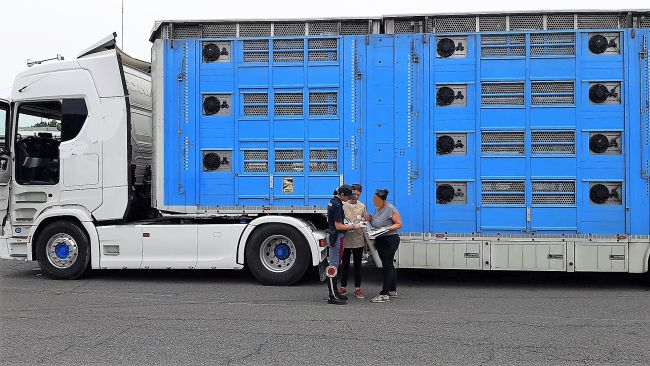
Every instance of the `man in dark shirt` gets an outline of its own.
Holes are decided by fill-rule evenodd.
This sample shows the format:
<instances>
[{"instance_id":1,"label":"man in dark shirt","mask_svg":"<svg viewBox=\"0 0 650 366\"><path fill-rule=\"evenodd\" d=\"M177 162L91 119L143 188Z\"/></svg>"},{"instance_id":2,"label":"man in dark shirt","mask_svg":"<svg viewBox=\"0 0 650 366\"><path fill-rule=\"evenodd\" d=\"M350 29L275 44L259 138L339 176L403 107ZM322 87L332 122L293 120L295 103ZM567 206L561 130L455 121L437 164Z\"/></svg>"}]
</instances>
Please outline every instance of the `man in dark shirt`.
<instances>
[{"instance_id":1,"label":"man in dark shirt","mask_svg":"<svg viewBox=\"0 0 650 366\"><path fill-rule=\"evenodd\" d=\"M334 192L334 197L329 201L327 212L328 228L327 232L328 252L328 261L329 265L326 272L328 276L326 280L328 288L328 303L340 305L346 304L347 297L338 294L338 283L337 274L341 259L341 255L343 251L343 239L345 231L359 228L358 224L344 224L344 215L342 202L349 200L352 195L352 188L347 185L343 185Z\"/></svg>"}]
</instances>

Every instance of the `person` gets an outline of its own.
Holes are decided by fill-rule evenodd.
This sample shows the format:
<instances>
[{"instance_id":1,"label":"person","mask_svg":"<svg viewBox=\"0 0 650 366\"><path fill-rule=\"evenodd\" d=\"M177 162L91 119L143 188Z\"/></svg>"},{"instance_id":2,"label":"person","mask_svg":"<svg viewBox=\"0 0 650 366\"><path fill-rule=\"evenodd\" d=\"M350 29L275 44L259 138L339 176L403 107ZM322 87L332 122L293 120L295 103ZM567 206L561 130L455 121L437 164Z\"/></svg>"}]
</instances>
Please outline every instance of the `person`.
<instances>
[{"instance_id":1,"label":"person","mask_svg":"<svg viewBox=\"0 0 650 366\"><path fill-rule=\"evenodd\" d=\"M361 285L361 266L362 256L366 243L364 234L362 230L350 230L345 233L344 240L344 249L340 273L340 280L339 295L346 295L347 291L348 275L350 263L350 257L353 257L355 291L354 296L359 299L364 299L365 295ZM363 219L368 216L366 207L359 199L362 192L362 186L358 183L351 186L353 194L348 201L343 203L343 207L346 220L354 224L360 224Z\"/></svg>"},{"instance_id":2,"label":"person","mask_svg":"<svg viewBox=\"0 0 650 366\"><path fill-rule=\"evenodd\" d=\"M376 208L375 214L371 216L369 214L368 219L372 226L377 228L382 227L387 228L389 231L375 239L375 246L382 264L383 282L382 289L378 295L370 300L373 302L381 303L390 301L390 297L397 297L396 278L396 270L393 261L400 242L399 236L397 232L402 226L402 222L401 217L397 209L391 204L387 200L389 192L387 189L378 189L373 196L373 204Z\"/></svg>"},{"instance_id":3,"label":"person","mask_svg":"<svg viewBox=\"0 0 650 366\"><path fill-rule=\"evenodd\" d=\"M342 305L346 304L347 296L338 294L337 277L338 267L340 266L342 249L343 249L344 233L348 230L360 229L360 224L345 224L344 219L343 202L348 201L353 192L349 185L343 185L334 192L334 197L330 200L327 210L327 215L328 227L326 240L328 245L328 266L326 271L327 277L326 281L328 288L328 304Z\"/></svg>"}]
</instances>

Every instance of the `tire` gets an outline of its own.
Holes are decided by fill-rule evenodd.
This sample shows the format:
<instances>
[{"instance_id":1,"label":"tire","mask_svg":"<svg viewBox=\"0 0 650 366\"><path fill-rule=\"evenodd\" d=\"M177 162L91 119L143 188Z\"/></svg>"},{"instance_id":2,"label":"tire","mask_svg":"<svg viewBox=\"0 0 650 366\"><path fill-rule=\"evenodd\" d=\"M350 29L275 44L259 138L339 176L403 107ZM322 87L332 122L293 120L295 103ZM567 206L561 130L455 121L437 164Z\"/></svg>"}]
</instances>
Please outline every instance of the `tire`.
<instances>
[{"instance_id":1,"label":"tire","mask_svg":"<svg viewBox=\"0 0 650 366\"><path fill-rule=\"evenodd\" d=\"M292 285L302 278L310 264L311 252L308 244L302 234L291 226L279 224L268 224L254 230L246 245L245 254L246 265L255 278L263 285L284 286Z\"/></svg>"},{"instance_id":2,"label":"tire","mask_svg":"<svg viewBox=\"0 0 650 366\"><path fill-rule=\"evenodd\" d=\"M58 221L48 224L38 235L35 242L37 259L40 266L44 273L48 276L55 279L76 279L83 275L87 270L90 260L90 245L88 237L85 231L79 225L69 221Z\"/></svg>"}]
</instances>

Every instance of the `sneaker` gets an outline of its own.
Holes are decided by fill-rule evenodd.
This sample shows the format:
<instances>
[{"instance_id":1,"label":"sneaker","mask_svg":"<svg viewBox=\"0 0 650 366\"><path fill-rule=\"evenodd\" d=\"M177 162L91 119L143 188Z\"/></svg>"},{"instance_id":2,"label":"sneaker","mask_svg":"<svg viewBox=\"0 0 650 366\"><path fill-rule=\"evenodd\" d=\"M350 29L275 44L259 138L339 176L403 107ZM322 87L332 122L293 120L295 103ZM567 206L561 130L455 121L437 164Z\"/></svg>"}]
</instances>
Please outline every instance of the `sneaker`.
<instances>
[{"instance_id":1,"label":"sneaker","mask_svg":"<svg viewBox=\"0 0 650 366\"><path fill-rule=\"evenodd\" d=\"M346 295L347 292L346 289L347 288L341 287L339 288L338 289L338 298L340 298L342 300L347 301L348 299L348 297Z\"/></svg>"},{"instance_id":2,"label":"sneaker","mask_svg":"<svg viewBox=\"0 0 650 366\"><path fill-rule=\"evenodd\" d=\"M359 299L365 299L365 295L364 291L360 288L357 288L354 292L354 296Z\"/></svg>"},{"instance_id":3,"label":"sneaker","mask_svg":"<svg viewBox=\"0 0 650 366\"><path fill-rule=\"evenodd\" d=\"M389 295L384 295L380 294L375 297L371 299L371 302L376 303L380 303L389 302L390 300L390 299Z\"/></svg>"},{"instance_id":4,"label":"sneaker","mask_svg":"<svg viewBox=\"0 0 650 366\"><path fill-rule=\"evenodd\" d=\"M397 298L398 296L398 295L397 291L389 291L389 297L394 298L392 297Z\"/></svg>"},{"instance_id":5,"label":"sneaker","mask_svg":"<svg viewBox=\"0 0 650 366\"><path fill-rule=\"evenodd\" d=\"M329 297L328 300L328 304L339 305L345 305L347 304L345 300L339 298L333 297Z\"/></svg>"}]
</instances>

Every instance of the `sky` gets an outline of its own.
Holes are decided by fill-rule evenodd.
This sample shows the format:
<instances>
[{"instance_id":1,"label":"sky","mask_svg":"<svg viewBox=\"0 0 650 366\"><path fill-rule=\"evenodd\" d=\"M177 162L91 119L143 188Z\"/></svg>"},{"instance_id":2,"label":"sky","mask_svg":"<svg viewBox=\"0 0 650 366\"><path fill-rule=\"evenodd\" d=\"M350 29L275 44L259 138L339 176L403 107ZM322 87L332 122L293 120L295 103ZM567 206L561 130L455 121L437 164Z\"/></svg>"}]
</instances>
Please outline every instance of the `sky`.
<instances>
[{"instance_id":1,"label":"sky","mask_svg":"<svg viewBox=\"0 0 650 366\"><path fill-rule=\"evenodd\" d=\"M38 60L55 57L60 53L67 59L74 59L81 51L113 32L118 32L118 44L123 44L123 49L133 57L150 61L150 49L149 36L155 20L202 19L274 19L349 17L376 17L384 15L407 14L459 13L489 11L568 10L607 9L650 9L648 0L587 1L583 0L572 1L562 0L528 1L497 0L485 1L447 1L377 0L370 1L336 0L315 1L257 0L237 0L233 1L213 0L124 0L124 34L122 34L122 0L3 0L0 9L0 32L3 36L3 47L0 59L0 96L8 96L15 75L26 68L26 59Z\"/></svg>"}]
</instances>

